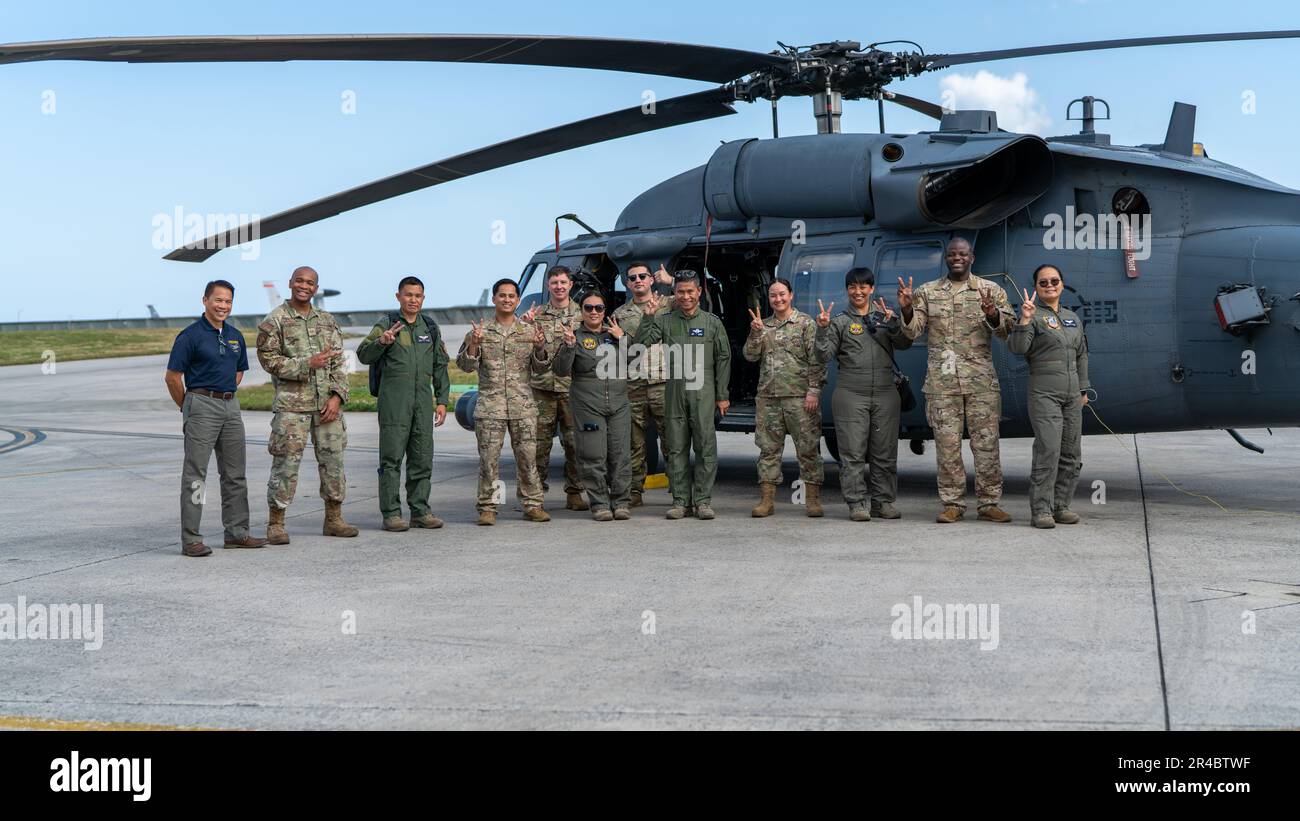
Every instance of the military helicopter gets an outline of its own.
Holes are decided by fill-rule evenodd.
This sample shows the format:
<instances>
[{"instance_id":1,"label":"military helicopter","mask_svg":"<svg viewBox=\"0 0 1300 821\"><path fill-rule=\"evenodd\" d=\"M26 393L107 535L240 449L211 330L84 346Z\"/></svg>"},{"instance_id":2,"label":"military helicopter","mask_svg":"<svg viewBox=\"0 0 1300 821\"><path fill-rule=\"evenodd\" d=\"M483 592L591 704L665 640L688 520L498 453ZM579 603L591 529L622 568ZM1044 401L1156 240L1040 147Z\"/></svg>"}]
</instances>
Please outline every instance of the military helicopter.
<instances>
[{"instance_id":1,"label":"military helicopter","mask_svg":"<svg viewBox=\"0 0 1300 821\"><path fill-rule=\"evenodd\" d=\"M1300 38L1300 30L1146 37L951 54L928 54L910 40L864 45L849 40L768 52L603 38L483 35L178 36L0 44L0 63L71 59L109 62L379 60L478 62L592 68L710 81L721 86L579 121L458 155L314 201L259 221L261 239L374 202L577 147L735 113L735 102L772 101L772 139L749 138L721 144L706 162L654 186L627 204L612 230L588 232L537 251L520 274L523 310L544 298L544 271L560 263L591 278L617 303L626 295L623 275L632 260L705 272L705 307L723 319L737 355L733 357L730 411L720 430L753 431L757 368L738 355L747 332L747 307L765 306L766 285L778 274L793 280L798 309L811 313L819 300L841 299L844 271L869 266L886 296L898 275L915 277L917 284L943 275L942 250L952 236L970 240L976 253L975 273L999 281L1015 301L1042 262L1065 271L1069 292L1062 302L1085 318L1093 384L1108 426L1118 432L1226 429L1244 446L1263 452L1232 429L1243 426L1300 426L1300 193L1211 158L1194 139L1195 107L1175 102L1163 141L1139 146L1112 145L1091 96L1078 99L1082 131L1052 138L1004 132L991 111L946 111L936 104L886 90L890 82L950 66L1067 52L1224 41ZM1002 436L1031 436L1025 394L1028 368L1002 345L993 346L1004 402ZM776 99L811 96L818 134L779 138ZM876 99L881 133L847 134L839 128L843 99ZM166 255L173 260L199 262L250 237L249 226L240 226ZM938 130L901 135L884 129L884 102L895 103L939 120ZM903 416L900 435L919 453L930 436L923 404ZM1104 247L1069 230L1123 217L1121 243ZM918 387L925 377L925 340L899 356L900 365ZM456 409L461 424L473 428L474 394ZM907 42L917 51L883 51L879 46ZM1071 215L1064 243L1048 242ZM833 427L827 417L827 448L836 456ZM1085 414L1085 432L1100 432L1099 422ZM1131 226L1149 230L1142 248Z\"/></svg>"}]
</instances>

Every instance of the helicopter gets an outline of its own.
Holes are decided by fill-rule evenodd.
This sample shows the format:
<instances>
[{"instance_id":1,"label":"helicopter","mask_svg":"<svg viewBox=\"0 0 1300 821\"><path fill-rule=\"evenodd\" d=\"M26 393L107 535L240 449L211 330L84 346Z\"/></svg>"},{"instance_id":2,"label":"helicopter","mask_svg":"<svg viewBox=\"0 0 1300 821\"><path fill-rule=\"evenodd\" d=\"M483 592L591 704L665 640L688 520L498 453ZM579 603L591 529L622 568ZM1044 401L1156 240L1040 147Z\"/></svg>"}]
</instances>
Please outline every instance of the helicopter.
<instances>
[{"instance_id":1,"label":"helicopter","mask_svg":"<svg viewBox=\"0 0 1300 821\"><path fill-rule=\"evenodd\" d=\"M1195 106L1176 102L1161 142L1126 147L1097 132L1106 101L1087 96L1072 101L1079 133L1045 138L1001 130L994 111L954 110L886 89L890 82L953 66L1041 55L1135 47L1300 37L1292 30L1131 38L932 55L911 41L833 42L761 52L691 44L584 37L513 35L312 35L103 38L0 45L0 64L50 60L153 62L364 60L498 63L611 70L699 80L722 85L548 129L404 171L261 219L251 235L264 238L382 200L561 151L736 113L735 104L771 101L773 136L722 143L705 162L656 185L629 201L611 230L598 231L576 219L586 232L533 254L519 276L522 311L544 299L545 271L563 264L620 305L630 262L703 272L703 307L722 318L733 344L732 407L717 429L753 432L758 366L740 357L752 307L768 311L764 294L777 275L793 281L796 308L807 313L842 296L844 272L855 266L871 267L883 293L898 276L922 282L944 276L943 249L956 236L972 243L975 274L993 280L1018 299L1038 264L1050 263L1066 273L1063 305L1081 315L1087 328L1094 399L1115 434L1224 428L1243 446L1262 452L1235 428L1300 426L1300 193L1211 157L1195 139ZM1002 437L1032 437L1026 402L1028 365L1001 345L993 347L1002 394ZM818 134L780 138L775 102L789 96L810 96ZM177 249L165 258L199 263L251 236L247 224ZM840 126L843 100L876 100L880 133L844 133ZM889 133L883 120L886 101L939 120L935 131ZM917 454L931 436L922 399L901 421L900 434ZM924 336L897 361L916 385L925 378L927 354ZM473 429L474 392L457 404L458 422ZM838 459L828 402L823 403L825 444ZM1084 433L1102 432L1101 418L1084 416ZM1083 228L1111 226L1103 243ZM879 47L902 42L916 51L888 51Z\"/></svg>"}]
</instances>

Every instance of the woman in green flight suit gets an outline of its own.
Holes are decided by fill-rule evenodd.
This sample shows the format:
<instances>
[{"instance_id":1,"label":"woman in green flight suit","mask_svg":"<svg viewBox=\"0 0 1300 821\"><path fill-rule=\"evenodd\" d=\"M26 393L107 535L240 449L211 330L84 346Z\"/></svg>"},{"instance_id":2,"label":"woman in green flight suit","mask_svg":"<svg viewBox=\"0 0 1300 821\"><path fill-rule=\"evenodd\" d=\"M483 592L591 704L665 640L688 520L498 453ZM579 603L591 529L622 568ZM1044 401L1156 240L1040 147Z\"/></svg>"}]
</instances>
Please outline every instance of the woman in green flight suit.
<instances>
[{"instance_id":1,"label":"woman in green flight suit","mask_svg":"<svg viewBox=\"0 0 1300 821\"><path fill-rule=\"evenodd\" d=\"M583 323L575 330L567 326L552 368L558 376L572 376L570 395L575 421L579 470L595 521L626 520L630 518L631 471L630 460L631 428L630 405L627 390L627 367L618 342L625 334L612 317L607 320L605 299L599 291L588 291L579 297Z\"/></svg>"},{"instance_id":2,"label":"woman in green flight suit","mask_svg":"<svg viewBox=\"0 0 1300 821\"><path fill-rule=\"evenodd\" d=\"M1082 407L1087 404L1089 386L1087 346L1083 323L1075 313L1060 306L1060 298L1064 290L1063 275L1055 266L1044 264L1034 271L1035 293L1023 292L1020 321L1009 332L1008 346L1011 351L1026 358L1029 364L1028 407L1031 424L1035 433L1030 492L1032 524L1038 528L1054 528L1056 524L1077 524L1081 518L1070 509L1081 466L1081 433Z\"/></svg>"}]
</instances>

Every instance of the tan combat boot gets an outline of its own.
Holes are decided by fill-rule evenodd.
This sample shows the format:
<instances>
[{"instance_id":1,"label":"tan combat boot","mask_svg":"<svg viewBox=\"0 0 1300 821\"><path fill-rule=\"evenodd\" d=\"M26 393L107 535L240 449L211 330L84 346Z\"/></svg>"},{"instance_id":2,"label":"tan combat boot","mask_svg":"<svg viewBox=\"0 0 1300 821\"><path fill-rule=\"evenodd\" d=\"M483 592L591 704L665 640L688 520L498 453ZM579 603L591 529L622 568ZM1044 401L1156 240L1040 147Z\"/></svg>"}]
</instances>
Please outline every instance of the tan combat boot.
<instances>
[{"instance_id":1,"label":"tan combat boot","mask_svg":"<svg viewBox=\"0 0 1300 821\"><path fill-rule=\"evenodd\" d=\"M325 516L323 528L323 536L354 537L359 533L357 528L349 524L343 519L341 509L341 502L327 500L325 504Z\"/></svg>"},{"instance_id":2,"label":"tan combat boot","mask_svg":"<svg viewBox=\"0 0 1300 821\"><path fill-rule=\"evenodd\" d=\"M568 493L566 500L566 509L578 511L585 511L589 510L589 505L582 493Z\"/></svg>"},{"instance_id":3,"label":"tan combat boot","mask_svg":"<svg viewBox=\"0 0 1300 821\"><path fill-rule=\"evenodd\" d=\"M284 528L285 510L272 505L269 509L269 518L266 535L268 543L272 545L285 545L290 544L290 540Z\"/></svg>"},{"instance_id":4,"label":"tan combat boot","mask_svg":"<svg viewBox=\"0 0 1300 821\"><path fill-rule=\"evenodd\" d=\"M991 521L997 523L1006 523L1012 521L1011 515L1002 510L997 505L990 505L979 510L977 519L984 521Z\"/></svg>"},{"instance_id":5,"label":"tan combat boot","mask_svg":"<svg viewBox=\"0 0 1300 821\"><path fill-rule=\"evenodd\" d=\"M751 510L751 516L757 518L772 516L775 510L775 501L774 497L776 485L770 482L760 482L761 499L758 505Z\"/></svg>"},{"instance_id":6,"label":"tan combat boot","mask_svg":"<svg viewBox=\"0 0 1300 821\"><path fill-rule=\"evenodd\" d=\"M807 484L805 487L806 495L805 499L806 515L809 517L824 517L824 511L819 499L820 489L820 485L812 484Z\"/></svg>"},{"instance_id":7,"label":"tan combat boot","mask_svg":"<svg viewBox=\"0 0 1300 821\"><path fill-rule=\"evenodd\" d=\"M638 507L643 506L643 491L637 490L632 490L631 492L630 507Z\"/></svg>"},{"instance_id":8,"label":"tan combat boot","mask_svg":"<svg viewBox=\"0 0 1300 821\"><path fill-rule=\"evenodd\" d=\"M943 511L935 518L938 523L953 523L964 517L964 510L955 506L945 506Z\"/></svg>"},{"instance_id":9,"label":"tan combat boot","mask_svg":"<svg viewBox=\"0 0 1300 821\"><path fill-rule=\"evenodd\" d=\"M496 515L495 511L487 510L483 510L479 512L478 517L477 524L481 526L493 526L496 522Z\"/></svg>"},{"instance_id":10,"label":"tan combat boot","mask_svg":"<svg viewBox=\"0 0 1300 821\"><path fill-rule=\"evenodd\" d=\"M523 517L526 521L537 522L549 522L551 518L547 512L541 506L527 507L523 513Z\"/></svg>"}]
</instances>

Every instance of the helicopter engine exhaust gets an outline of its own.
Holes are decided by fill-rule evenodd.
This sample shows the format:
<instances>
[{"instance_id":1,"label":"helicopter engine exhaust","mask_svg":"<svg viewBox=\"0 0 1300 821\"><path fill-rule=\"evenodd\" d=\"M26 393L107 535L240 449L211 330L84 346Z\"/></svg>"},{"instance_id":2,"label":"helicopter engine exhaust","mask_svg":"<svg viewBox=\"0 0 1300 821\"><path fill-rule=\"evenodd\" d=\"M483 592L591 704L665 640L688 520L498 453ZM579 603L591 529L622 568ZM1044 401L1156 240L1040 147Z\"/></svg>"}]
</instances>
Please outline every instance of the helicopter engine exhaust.
<instances>
[{"instance_id":1,"label":"helicopter engine exhaust","mask_svg":"<svg viewBox=\"0 0 1300 821\"><path fill-rule=\"evenodd\" d=\"M1001 221L1040 197L1052 182L1052 153L1044 141L1036 136L999 133L940 132L912 135L830 134L769 140L746 139L720 145L706 167L703 181L705 205L715 220L745 220L759 216L785 218L863 218L889 229L984 228Z\"/></svg>"}]
</instances>

